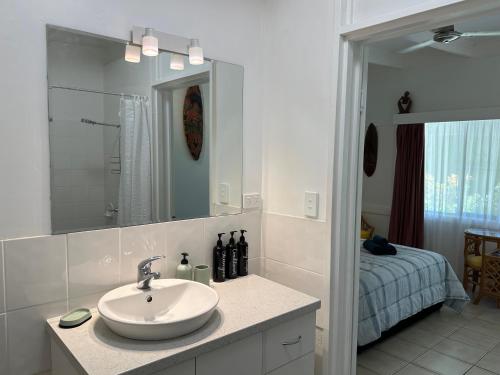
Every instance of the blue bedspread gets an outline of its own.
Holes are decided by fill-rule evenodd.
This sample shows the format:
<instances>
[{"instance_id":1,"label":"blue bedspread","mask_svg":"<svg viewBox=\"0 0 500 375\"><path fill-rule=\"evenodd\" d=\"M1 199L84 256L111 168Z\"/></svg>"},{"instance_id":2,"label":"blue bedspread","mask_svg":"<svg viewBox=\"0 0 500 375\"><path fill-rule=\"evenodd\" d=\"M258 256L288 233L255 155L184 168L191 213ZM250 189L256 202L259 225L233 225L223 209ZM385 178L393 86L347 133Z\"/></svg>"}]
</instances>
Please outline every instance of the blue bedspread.
<instances>
[{"instance_id":1,"label":"blue bedspread","mask_svg":"<svg viewBox=\"0 0 500 375\"><path fill-rule=\"evenodd\" d=\"M375 256L361 248L360 273L359 309L358 342L359 346L365 345L379 338L382 332L387 330L403 320L431 306L441 302L460 312L469 299L454 271L448 262L442 255L433 252L397 245L396 246L398 254L394 256Z\"/></svg>"}]
</instances>

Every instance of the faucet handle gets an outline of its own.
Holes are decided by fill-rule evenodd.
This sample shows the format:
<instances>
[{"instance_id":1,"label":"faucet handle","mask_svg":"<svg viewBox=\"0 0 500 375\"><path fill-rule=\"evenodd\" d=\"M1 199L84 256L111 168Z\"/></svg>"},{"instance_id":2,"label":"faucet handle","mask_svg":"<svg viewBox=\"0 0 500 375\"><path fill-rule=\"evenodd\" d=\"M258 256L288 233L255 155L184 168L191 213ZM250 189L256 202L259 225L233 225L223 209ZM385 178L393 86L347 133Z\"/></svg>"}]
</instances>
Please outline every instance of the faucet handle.
<instances>
[{"instance_id":1,"label":"faucet handle","mask_svg":"<svg viewBox=\"0 0 500 375\"><path fill-rule=\"evenodd\" d=\"M148 269L151 267L151 263L154 261L164 258L166 257L164 256L153 256L151 257L146 259L140 262L139 261L138 268L140 270Z\"/></svg>"}]
</instances>

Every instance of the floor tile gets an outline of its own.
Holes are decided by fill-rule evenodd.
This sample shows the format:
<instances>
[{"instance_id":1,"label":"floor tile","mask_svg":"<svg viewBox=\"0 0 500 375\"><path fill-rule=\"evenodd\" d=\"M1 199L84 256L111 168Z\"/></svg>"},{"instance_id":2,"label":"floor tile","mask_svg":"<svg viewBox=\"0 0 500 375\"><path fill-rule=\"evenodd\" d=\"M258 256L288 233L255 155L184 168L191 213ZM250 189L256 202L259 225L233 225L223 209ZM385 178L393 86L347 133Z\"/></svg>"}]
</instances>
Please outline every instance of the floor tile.
<instances>
[{"instance_id":1,"label":"floor tile","mask_svg":"<svg viewBox=\"0 0 500 375\"><path fill-rule=\"evenodd\" d=\"M461 328L448 337L450 339L464 343L476 347L481 347L487 349L491 349L500 343L500 339L483 334L467 328Z\"/></svg>"},{"instance_id":2,"label":"floor tile","mask_svg":"<svg viewBox=\"0 0 500 375\"><path fill-rule=\"evenodd\" d=\"M463 314L468 315L476 316L488 310L489 310L489 308L483 304L475 305L473 303L469 303L464 307Z\"/></svg>"},{"instance_id":3,"label":"floor tile","mask_svg":"<svg viewBox=\"0 0 500 375\"><path fill-rule=\"evenodd\" d=\"M478 319L474 319L464 326L468 328L477 332L500 340L500 324L496 324L485 321Z\"/></svg>"},{"instance_id":4,"label":"floor tile","mask_svg":"<svg viewBox=\"0 0 500 375\"><path fill-rule=\"evenodd\" d=\"M397 335L396 337L409 341L415 344L423 346L427 348L431 348L433 347L444 339L444 337L435 334L425 330L420 329L416 327L410 327Z\"/></svg>"},{"instance_id":5,"label":"floor tile","mask_svg":"<svg viewBox=\"0 0 500 375\"><path fill-rule=\"evenodd\" d=\"M500 354L499 354L495 352L490 352L479 361L476 366L490 371L496 374L500 374Z\"/></svg>"},{"instance_id":6,"label":"floor tile","mask_svg":"<svg viewBox=\"0 0 500 375\"><path fill-rule=\"evenodd\" d=\"M414 363L428 370L433 371L439 374L446 375L461 375L467 372L472 366L469 364L458 360L448 356L442 354L432 350L431 350L426 353L414 361Z\"/></svg>"},{"instance_id":7,"label":"floor tile","mask_svg":"<svg viewBox=\"0 0 500 375\"><path fill-rule=\"evenodd\" d=\"M448 339L445 339L433 348L433 350L468 363L473 364L477 363L484 355L488 353L488 349L475 347L461 342Z\"/></svg>"},{"instance_id":8,"label":"floor tile","mask_svg":"<svg viewBox=\"0 0 500 375\"><path fill-rule=\"evenodd\" d=\"M422 329L430 332L437 335L447 337L460 328L458 325L443 321L437 320L433 317L429 317L415 324L414 327Z\"/></svg>"},{"instance_id":9,"label":"floor tile","mask_svg":"<svg viewBox=\"0 0 500 375\"><path fill-rule=\"evenodd\" d=\"M382 342L375 347L376 349L384 352L391 355L403 360L410 362L412 361L425 352L428 349L424 347L405 340L400 339L397 337L392 337Z\"/></svg>"},{"instance_id":10,"label":"floor tile","mask_svg":"<svg viewBox=\"0 0 500 375\"><path fill-rule=\"evenodd\" d=\"M366 368L370 369L380 375L390 375L395 373L406 365L408 363L397 358L378 350L374 349L371 349L364 352L358 356L358 364Z\"/></svg>"},{"instance_id":11,"label":"floor tile","mask_svg":"<svg viewBox=\"0 0 500 375\"><path fill-rule=\"evenodd\" d=\"M500 321L500 309L490 309L481 313L477 316L478 319L486 321L490 323L498 325Z\"/></svg>"},{"instance_id":12,"label":"floor tile","mask_svg":"<svg viewBox=\"0 0 500 375\"><path fill-rule=\"evenodd\" d=\"M396 373L398 375L434 375L436 374L425 369L412 364L410 364L405 367Z\"/></svg>"},{"instance_id":13,"label":"floor tile","mask_svg":"<svg viewBox=\"0 0 500 375\"><path fill-rule=\"evenodd\" d=\"M427 318L432 321L439 322L443 322L451 324L458 326L463 326L469 322L469 318L466 317L452 309L444 306L439 311L434 313Z\"/></svg>"},{"instance_id":14,"label":"floor tile","mask_svg":"<svg viewBox=\"0 0 500 375\"><path fill-rule=\"evenodd\" d=\"M378 375L378 374L372 371L360 366L357 366L357 368L356 375Z\"/></svg>"},{"instance_id":15,"label":"floor tile","mask_svg":"<svg viewBox=\"0 0 500 375\"><path fill-rule=\"evenodd\" d=\"M478 367L473 367L465 374L468 375L495 375L495 374L489 371L482 369Z\"/></svg>"}]
</instances>

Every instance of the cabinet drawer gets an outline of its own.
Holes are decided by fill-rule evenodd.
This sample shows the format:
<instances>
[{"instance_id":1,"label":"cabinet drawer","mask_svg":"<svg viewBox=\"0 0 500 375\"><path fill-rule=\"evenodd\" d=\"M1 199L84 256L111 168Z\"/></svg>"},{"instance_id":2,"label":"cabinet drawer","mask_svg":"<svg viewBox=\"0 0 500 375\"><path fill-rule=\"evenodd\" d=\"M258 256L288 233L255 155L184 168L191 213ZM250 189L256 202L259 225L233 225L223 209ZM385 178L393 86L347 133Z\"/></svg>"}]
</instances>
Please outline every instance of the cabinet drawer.
<instances>
[{"instance_id":1,"label":"cabinet drawer","mask_svg":"<svg viewBox=\"0 0 500 375\"><path fill-rule=\"evenodd\" d=\"M196 375L196 370L195 359L192 359L173 366L155 373L152 375Z\"/></svg>"},{"instance_id":2,"label":"cabinet drawer","mask_svg":"<svg viewBox=\"0 0 500 375\"><path fill-rule=\"evenodd\" d=\"M315 339L315 313L311 313L295 319L281 324L264 332L263 340L264 358L264 372L267 373L306 354L314 351Z\"/></svg>"},{"instance_id":3,"label":"cabinet drawer","mask_svg":"<svg viewBox=\"0 0 500 375\"><path fill-rule=\"evenodd\" d=\"M267 374L270 375L314 375L314 356L316 355L312 352L308 354L285 365Z\"/></svg>"},{"instance_id":4,"label":"cabinet drawer","mask_svg":"<svg viewBox=\"0 0 500 375\"><path fill-rule=\"evenodd\" d=\"M196 375L262 375L262 335L259 333L210 352L201 355L196 358Z\"/></svg>"}]
</instances>

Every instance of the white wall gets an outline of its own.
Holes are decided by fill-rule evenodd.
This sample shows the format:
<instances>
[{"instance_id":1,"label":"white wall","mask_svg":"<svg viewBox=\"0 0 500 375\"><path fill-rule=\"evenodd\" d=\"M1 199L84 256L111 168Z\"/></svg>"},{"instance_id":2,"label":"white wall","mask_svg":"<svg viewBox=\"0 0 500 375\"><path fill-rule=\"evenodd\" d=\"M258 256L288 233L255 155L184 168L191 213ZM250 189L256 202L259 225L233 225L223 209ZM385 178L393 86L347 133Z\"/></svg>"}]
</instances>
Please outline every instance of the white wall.
<instances>
[{"instance_id":1,"label":"white wall","mask_svg":"<svg viewBox=\"0 0 500 375\"><path fill-rule=\"evenodd\" d=\"M239 64L245 66L244 113L244 134L245 144L244 167L244 191L260 192L261 182L261 150L259 74L260 53L259 46L260 32L261 1L225 0L151 1L146 4L140 1L54 0L49 3L43 2L5 0L0 3L0 51L10 59L1 59L2 85L0 100L2 111L2 125L0 129L0 170L2 177L0 188L0 238L6 238L50 233L49 175L46 72L45 24L48 23L126 39L133 25L147 25L162 31L189 37L199 37L208 57Z\"/></svg>"},{"instance_id":2,"label":"white wall","mask_svg":"<svg viewBox=\"0 0 500 375\"><path fill-rule=\"evenodd\" d=\"M447 5L464 1L465 0L400 0L396 1L392 0L354 0L352 8L352 24L360 24L366 22L384 19L395 19L405 13L410 14L432 9Z\"/></svg>"},{"instance_id":3,"label":"white wall","mask_svg":"<svg viewBox=\"0 0 500 375\"><path fill-rule=\"evenodd\" d=\"M393 124L393 115L397 113L397 101L404 91L409 90L413 101L412 112L425 112L484 108L500 106L498 99L500 95L500 56L482 59L465 59L454 64L432 65L427 64L423 68L397 69L373 65L369 65L368 81L366 124L373 122L377 127L379 138L379 157L375 174L369 178L364 175L363 184L363 210L369 223L375 226L376 232L386 235L388 230L396 155L396 128Z\"/></svg>"},{"instance_id":4,"label":"white wall","mask_svg":"<svg viewBox=\"0 0 500 375\"><path fill-rule=\"evenodd\" d=\"M264 211L300 217L304 217L304 191L315 191L320 194L319 219L326 220L326 201L328 182L330 136L333 126L332 89L333 62L332 49L327 47L333 44L332 19L333 15L332 2L324 0L311 2L303 0L297 1L276 0L266 2L264 10L263 35L263 55L266 61L263 65L262 118L264 156L263 173L263 190L265 197Z\"/></svg>"},{"instance_id":5,"label":"white wall","mask_svg":"<svg viewBox=\"0 0 500 375\"><path fill-rule=\"evenodd\" d=\"M323 328L327 328L327 319L324 315L326 302L330 243L329 204L332 147L334 119L333 95L334 89L332 80L336 63L333 54L333 10L334 2L326 0L313 1L301 0L274 0L265 2L263 15L262 114L263 148L263 192L264 196L263 235L264 273L266 277L320 298L324 308L317 314L318 342L316 349L317 361L317 373L321 373ZM304 191L314 191L319 193L319 219L304 218Z\"/></svg>"}]
</instances>

